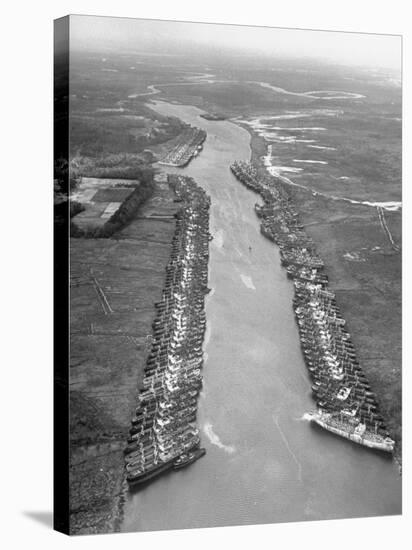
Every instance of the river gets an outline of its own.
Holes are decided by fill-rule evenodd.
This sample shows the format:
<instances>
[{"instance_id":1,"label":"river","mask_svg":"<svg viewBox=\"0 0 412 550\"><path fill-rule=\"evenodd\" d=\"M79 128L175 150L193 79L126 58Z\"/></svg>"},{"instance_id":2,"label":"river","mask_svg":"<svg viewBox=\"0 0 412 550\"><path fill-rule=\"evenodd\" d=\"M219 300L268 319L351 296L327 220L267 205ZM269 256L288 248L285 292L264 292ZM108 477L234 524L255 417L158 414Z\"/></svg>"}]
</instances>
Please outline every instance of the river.
<instances>
[{"instance_id":1,"label":"river","mask_svg":"<svg viewBox=\"0 0 412 550\"><path fill-rule=\"evenodd\" d=\"M281 265L277 248L260 234L258 219L253 211L258 196L244 187L230 174L229 165L235 160L250 160L250 133L229 121L208 121L198 116L202 111L194 107L156 101L150 106L163 115L172 115L208 131L203 150L184 170L165 167L165 171L182 173L193 177L211 196L210 229L214 238L210 244L209 285L213 290L206 299L207 331L205 341L204 387L199 402L198 422L201 430L202 445L208 450L206 456L185 469L162 476L147 486L127 495L121 531L142 531L389 515L401 513L401 476L391 459L330 434L311 424L303 416L314 407L310 389L310 382L301 352L298 332L292 308L293 287Z\"/></svg>"}]
</instances>

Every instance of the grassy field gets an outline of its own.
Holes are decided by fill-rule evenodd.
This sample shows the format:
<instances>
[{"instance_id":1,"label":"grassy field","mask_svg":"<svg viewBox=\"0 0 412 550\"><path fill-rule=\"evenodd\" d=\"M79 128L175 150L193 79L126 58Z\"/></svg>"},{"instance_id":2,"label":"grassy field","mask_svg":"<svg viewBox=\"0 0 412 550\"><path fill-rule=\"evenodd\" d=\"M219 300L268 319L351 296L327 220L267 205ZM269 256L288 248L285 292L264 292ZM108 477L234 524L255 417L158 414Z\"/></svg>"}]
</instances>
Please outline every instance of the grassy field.
<instances>
[{"instance_id":1,"label":"grassy field","mask_svg":"<svg viewBox=\"0 0 412 550\"><path fill-rule=\"evenodd\" d=\"M71 161L76 163L87 162L88 159L106 159L108 155L123 155L123 166L129 160L141 158L144 150L147 146L165 142L177 135L185 129L185 125L176 119L159 116L145 105L146 97L138 95L147 93L147 87L156 82L158 71L152 65L145 67L140 65L133 68L130 61L121 56L116 57L115 64L101 56L73 54L71 62L70 129ZM167 70L164 77L168 75Z\"/></svg>"}]
</instances>

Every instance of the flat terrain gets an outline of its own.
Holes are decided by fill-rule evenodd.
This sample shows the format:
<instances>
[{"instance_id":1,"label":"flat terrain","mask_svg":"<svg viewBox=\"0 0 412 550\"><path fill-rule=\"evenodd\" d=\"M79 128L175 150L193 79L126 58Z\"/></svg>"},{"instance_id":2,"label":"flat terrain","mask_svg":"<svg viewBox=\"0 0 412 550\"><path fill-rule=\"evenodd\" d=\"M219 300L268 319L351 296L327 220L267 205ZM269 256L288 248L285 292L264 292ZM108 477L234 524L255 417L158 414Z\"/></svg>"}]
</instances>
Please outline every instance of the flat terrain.
<instances>
[{"instance_id":1,"label":"flat terrain","mask_svg":"<svg viewBox=\"0 0 412 550\"><path fill-rule=\"evenodd\" d=\"M140 211L138 217L112 239L71 239L70 253L71 269L71 333L70 384L71 422L70 426L71 446L71 530L75 533L113 531L116 527L121 501L124 461L122 453L133 413L137 392L137 385L142 373L154 316L154 302L160 298L165 276L164 270L170 254L174 225L173 215L177 206L167 184L157 183L154 194ZM159 214L163 219L149 219Z\"/></svg>"}]
</instances>

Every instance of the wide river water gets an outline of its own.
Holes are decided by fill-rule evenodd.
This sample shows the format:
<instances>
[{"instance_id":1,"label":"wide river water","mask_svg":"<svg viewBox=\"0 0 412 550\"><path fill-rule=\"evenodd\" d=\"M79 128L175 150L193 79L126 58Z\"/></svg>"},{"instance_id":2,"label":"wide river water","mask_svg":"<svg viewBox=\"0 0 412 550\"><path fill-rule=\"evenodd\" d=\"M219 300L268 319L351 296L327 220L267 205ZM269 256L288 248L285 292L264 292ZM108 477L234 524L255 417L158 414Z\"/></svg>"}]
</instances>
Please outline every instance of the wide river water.
<instances>
[{"instance_id":1,"label":"wide river water","mask_svg":"<svg viewBox=\"0 0 412 550\"><path fill-rule=\"evenodd\" d=\"M307 370L304 363L292 307L293 287L281 266L277 247L260 234L258 219L253 209L258 196L244 187L230 173L229 166L235 160L250 160L250 133L229 121L208 121L198 116L202 111L194 107L154 101L151 107L163 115L173 115L208 132L203 151L184 170L164 167L165 171L191 175L211 196L210 230L214 238L210 244L209 285L212 289L206 300L207 330L205 341L204 387L199 401L198 423L201 430L202 445L207 451L206 456L185 469L164 475L134 493L127 493L122 531L174 529L401 514L401 479L396 465L387 457L335 436L309 423L303 416L314 407Z\"/></svg>"}]
</instances>

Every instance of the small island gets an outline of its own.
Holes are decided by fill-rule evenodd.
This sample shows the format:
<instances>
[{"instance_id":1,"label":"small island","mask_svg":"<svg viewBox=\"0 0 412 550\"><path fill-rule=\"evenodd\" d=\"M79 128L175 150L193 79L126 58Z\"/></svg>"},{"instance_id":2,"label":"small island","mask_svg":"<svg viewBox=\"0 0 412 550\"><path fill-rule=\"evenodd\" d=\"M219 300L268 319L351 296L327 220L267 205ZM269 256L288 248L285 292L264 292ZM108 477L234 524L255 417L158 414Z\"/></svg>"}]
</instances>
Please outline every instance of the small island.
<instances>
[{"instance_id":1,"label":"small island","mask_svg":"<svg viewBox=\"0 0 412 550\"><path fill-rule=\"evenodd\" d=\"M226 120L227 117L225 115L218 113L205 113L200 115L203 118L207 120L216 121L221 121Z\"/></svg>"}]
</instances>

